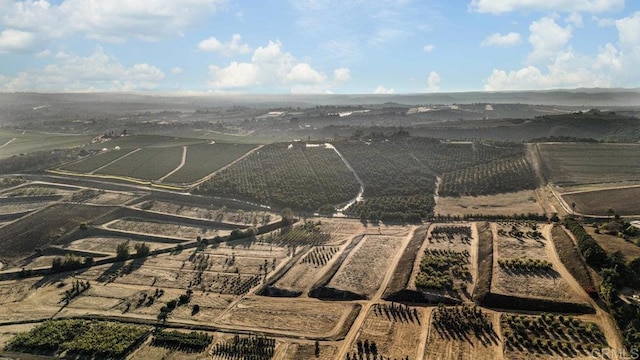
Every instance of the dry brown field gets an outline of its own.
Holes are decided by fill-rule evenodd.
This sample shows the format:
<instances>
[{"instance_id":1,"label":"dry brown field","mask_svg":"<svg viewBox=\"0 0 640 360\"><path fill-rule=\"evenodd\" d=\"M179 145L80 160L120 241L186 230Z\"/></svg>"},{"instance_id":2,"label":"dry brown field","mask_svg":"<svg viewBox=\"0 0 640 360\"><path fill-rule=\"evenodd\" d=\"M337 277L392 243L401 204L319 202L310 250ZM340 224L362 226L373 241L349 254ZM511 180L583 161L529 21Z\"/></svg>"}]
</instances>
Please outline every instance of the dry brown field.
<instances>
[{"instance_id":1,"label":"dry brown field","mask_svg":"<svg viewBox=\"0 0 640 360\"><path fill-rule=\"evenodd\" d=\"M595 233L595 229L590 226L584 226L584 227L588 234L592 236L601 247L610 255L617 251L621 251L625 256L627 260L631 260L640 257L640 247L635 244L613 235L604 234L604 233L599 234Z\"/></svg>"},{"instance_id":2,"label":"dry brown field","mask_svg":"<svg viewBox=\"0 0 640 360\"><path fill-rule=\"evenodd\" d=\"M464 338L455 338L446 333L441 332L437 330L433 322L432 315L429 324L428 335L423 360L454 360L463 359L486 360L503 359L502 348L502 344L500 340L495 338L489 341L471 334ZM488 312L495 331L498 329L500 314L498 313Z\"/></svg>"},{"instance_id":3,"label":"dry brown field","mask_svg":"<svg viewBox=\"0 0 640 360\"><path fill-rule=\"evenodd\" d=\"M91 198L85 202L90 204L109 205L120 205L132 200L138 196L131 194L112 192L102 192L96 196Z\"/></svg>"},{"instance_id":4,"label":"dry brown field","mask_svg":"<svg viewBox=\"0 0 640 360\"><path fill-rule=\"evenodd\" d=\"M332 263L339 255L340 247L324 246L322 247L314 247L307 252L293 267L286 272L284 276L277 281L274 286L280 289L284 289L295 292L306 293L320 276L330 267Z\"/></svg>"},{"instance_id":5,"label":"dry brown field","mask_svg":"<svg viewBox=\"0 0 640 360\"><path fill-rule=\"evenodd\" d=\"M623 188L605 189L594 191L571 193L562 195L565 202L570 205L575 202L575 212L582 214L601 216L608 216L608 210L612 209L618 214L623 216L640 215L640 187L633 187L629 188Z\"/></svg>"},{"instance_id":6,"label":"dry brown field","mask_svg":"<svg viewBox=\"0 0 640 360\"><path fill-rule=\"evenodd\" d=\"M408 285L408 289L412 290L423 291L429 294L461 300L470 300L470 294L472 294L475 281L477 274L476 263L477 265L476 256L477 252L473 244L477 247L477 241L478 235L475 223L446 224L442 223L435 223L430 226L416 259ZM454 286L455 289L464 289L463 291L453 290L417 289L415 284L416 278L420 272L420 265L425 255L425 251L441 251L441 250L459 253L468 253L468 264L464 265L463 270L469 271L471 275L470 279L453 278ZM468 228L471 233L471 237L458 234L451 237L433 234L434 229L440 229L451 226Z\"/></svg>"},{"instance_id":7,"label":"dry brown field","mask_svg":"<svg viewBox=\"0 0 640 360\"><path fill-rule=\"evenodd\" d=\"M369 297L377 291L394 257L406 239L402 237L397 237L373 235L366 235L351 252L345 260L338 271L329 282L328 286L335 289L344 290Z\"/></svg>"},{"instance_id":8,"label":"dry brown field","mask_svg":"<svg viewBox=\"0 0 640 360\"><path fill-rule=\"evenodd\" d=\"M198 206L193 206L157 200L149 200L135 205L136 208L157 212L210 220L222 221L240 224L249 225L253 224L254 220L260 225L266 222L273 222L281 220L281 217L275 213L264 211L247 211L223 208L209 208Z\"/></svg>"},{"instance_id":9,"label":"dry brown field","mask_svg":"<svg viewBox=\"0 0 640 360\"><path fill-rule=\"evenodd\" d=\"M546 212L538 201L536 192L532 190L527 190L518 192L492 195L449 197L436 197L436 205L434 210L435 214L457 216L462 216L470 214L497 215L529 214L527 213L542 214Z\"/></svg>"},{"instance_id":10,"label":"dry brown field","mask_svg":"<svg viewBox=\"0 0 640 360\"><path fill-rule=\"evenodd\" d=\"M249 296L244 298L221 316L218 323L246 330L271 330L316 337L328 337L336 333L353 310L353 305L339 302L326 302L313 299L303 299L271 298Z\"/></svg>"},{"instance_id":11,"label":"dry brown field","mask_svg":"<svg viewBox=\"0 0 640 360\"><path fill-rule=\"evenodd\" d=\"M499 265L499 260L518 259L531 259L552 262L549 246L553 245L544 237L534 238L526 233L533 231L531 224L525 226L523 222L508 222L496 224L494 229L496 242L494 248L493 279L491 285L492 292L525 297L535 297L567 301L578 301L579 299L567 281L563 279L557 271L554 264L550 270L537 271L525 270L521 271L503 267ZM522 236L512 235L513 230L523 232ZM535 223L538 228L541 224Z\"/></svg>"},{"instance_id":12,"label":"dry brown field","mask_svg":"<svg viewBox=\"0 0 640 360\"><path fill-rule=\"evenodd\" d=\"M175 244L165 243L158 243L158 242L130 240L124 238L108 237L89 237L70 242L63 247L66 249L107 253L115 254L118 244L128 241L132 253L135 252L135 246L139 244L145 244L149 247L151 251L175 246Z\"/></svg>"},{"instance_id":13,"label":"dry brown field","mask_svg":"<svg viewBox=\"0 0 640 360\"><path fill-rule=\"evenodd\" d=\"M203 238L212 238L216 236L221 236L228 235L230 231L214 229L206 228L202 228L193 226L169 223L164 223L140 220L126 219L119 219L103 225L107 228L132 232L168 236L178 238L193 240L199 236Z\"/></svg>"},{"instance_id":14,"label":"dry brown field","mask_svg":"<svg viewBox=\"0 0 640 360\"><path fill-rule=\"evenodd\" d=\"M383 356L384 358L403 359L408 356L411 359L419 358L418 353L421 341L426 337L427 325L426 325L428 309L415 307L406 307L401 304L395 304L393 310L388 302L384 304L374 304L368 313L355 342L350 345L350 352L352 356L358 353L358 342L364 343L365 341L370 344L375 343L378 356Z\"/></svg>"}]
</instances>

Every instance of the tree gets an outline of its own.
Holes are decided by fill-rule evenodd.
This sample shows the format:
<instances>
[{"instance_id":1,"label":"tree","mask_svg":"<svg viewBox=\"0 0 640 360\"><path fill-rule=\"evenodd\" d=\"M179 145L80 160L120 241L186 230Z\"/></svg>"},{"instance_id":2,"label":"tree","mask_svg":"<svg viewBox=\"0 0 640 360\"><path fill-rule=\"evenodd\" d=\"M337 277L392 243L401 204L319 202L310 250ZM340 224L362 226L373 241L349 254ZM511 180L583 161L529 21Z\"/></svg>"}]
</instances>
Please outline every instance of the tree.
<instances>
[{"instance_id":1,"label":"tree","mask_svg":"<svg viewBox=\"0 0 640 360\"><path fill-rule=\"evenodd\" d=\"M129 251L129 240L127 240L123 242L118 244L116 250L116 260L120 260L119 261L128 259L130 254Z\"/></svg>"},{"instance_id":2,"label":"tree","mask_svg":"<svg viewBox=\"0 0 640 360\"><path fill-rule=\"evenodd\" d=\"M292 210L290 208L286 208L282 210L282 221L284 225L293 223L294 218L294 214Z\"/></svg>"},{"instance_id":3,"label":"tree","mask_svg":"<svg viewBox=\"0 0 640 360\"><path fill-rule=\"evenodd\" d=\"M616 214L614 209L613 208L609 208L607 211L607 213L609 217L609 219L615 215Z\"/></svg>"},{"instance_id":4,"label":"tree","mask_svg":"<svg viewBox=\"0 0 640 360\"><path fill-rule=\"evenodd\" d=\"M320 353L320 349L319 342L317 339L315 342L315 357L319 357Z\"/></svg>"},{"instance_id":5,"label":"tree","mask_svg":"<svg viewBox=\"0 0 640 360\"><path fill-rule=\"evenodd\" d=\"M134 247L136 251L136 256L139 257L144 257L149 256L150 252L150 247L145 243L137 243Z\"/></svg>"}]
</instances>

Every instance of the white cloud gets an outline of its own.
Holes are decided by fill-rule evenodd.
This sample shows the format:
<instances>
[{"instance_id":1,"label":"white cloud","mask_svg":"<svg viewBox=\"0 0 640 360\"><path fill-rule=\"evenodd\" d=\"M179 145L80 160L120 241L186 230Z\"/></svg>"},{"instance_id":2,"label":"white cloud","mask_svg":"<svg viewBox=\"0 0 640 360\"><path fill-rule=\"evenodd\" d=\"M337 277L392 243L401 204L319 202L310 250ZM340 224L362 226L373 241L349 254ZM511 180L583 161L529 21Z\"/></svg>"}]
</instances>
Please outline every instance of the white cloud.
<instances>
[{"instance_id":1,"label":"white cloud","mask_svg":"<svg viewBox=\"0 0 640 360\"><path fill-rule=\"evenodd\" d=\"M126 67L115 58L105 53L101 48L97 48L91 55L84 57L73 54L59 53L54 56L54 61L43 68L33 69L17 74L14 78L5 77L0 82L0 89L4 91L119 91L146 90L156 88L166 75L158 68L146 63L136 64L130 67Z\"/></svg>"},{"instance_id":2,"label":"white cloud","mask_svg":"<svg viewBox=\"0 0 640 360\"><path fill-rule=\"evenodd\" d=\"M334 79L339 82L345 82L351 80L351 72L349 68L339 68L334 70Z\"/></svg>"},{"instance_id":3,"label":"white cloud","mask_svg":"<svg viewBox=\"0 0 640 360\"><path fill-rule=\"evenodd\" d=\"M305 63L299 63L294 66L289 73L285 77L285 81L300 84L315 84L320 83L326 80L326 76L312 68L309 64Z\"/></svg>"},{"instance_id":4,"label":"white cloud","mask_svg":"<svg viewBox=\"0 0 640 360\"><path fill-rule=\"evenodd\" d=\"M208 16L215 13L226 5L226 0L188 0L182 1L164 0L142 1L118 0L63 0L59 2L51 2L47 0L36 0L17 1L1 0L0 5L1 13L0 22L5 28L30 33L43 43L51 39L79 34L87 38L116 42L121 42L131 38L150 40L180 36L187 30L204 22Z\"/></svg>"},{"instance_id":5,"label":"white cloud","mask_svg":"<svg viewBox=\"0 0 640 360\"><path fill-rule=\"evenodd\" d=\"M171 69L171 73L174 75L179 75L183 73L183 69L179 67L175 67Z\"/></svg>"},{"instance_id":6,"label":"white cloud","mask_svg":"<svg viewBox=\"0 0 640 360\"><path fill-rule=\"evenodd\" d=\"M435 45L431 44L428 44L423 47L423 51L427 52L425 53L431 53L434 49L435 51Z\"/></svg>"},{"instance_id":7,"label":"white cloud","mask_svg":"<svg viewBox=\"0 0 640 360\"><path fill-rule=\"evenodd\" d=\"M29 50L33 47L36 42L36 38L32 33L18 30L8 29L0 32L0 53L19 52Z\"/></svg>"},{"instance_id":8,"label":"white cloud","mask_svg":"<svg viewBox=\"0 0 640 360\"><path fill-rule=\"evenodd\" d=\"M250 46L241 42L242 40L241 35L237 34L233 34L231 39L229 42L223 43L214 37L203 40L198 44L198 48L202 51L211 52L218 52L223 54L229 56L236 54L248 54L252 50Z\"/></svg>"},{"instance_id":9,"label":"white cloud","mask_svg":"<svg viewBox=\"0 0 640 360\"><path fill-rule=\"evenodd\" d=\"M583 21L582 16L578 13L573 12L575 13L572 13L565 19L566 23L570 24L580 29L583 25Z\"/></svg>"},{"instance_id":10,"label":"white cloud","mask_svg":"<svg viewBox=\"0 0 640 360\"><path fill-rule=\"evenodd\" d=\"M521 44L522 40L520 34L515 32L510 32L510 33L503 35L499 33L495 33L487 37L482 41L481 46L502 46L506 47L509 46L513 46Z\"/></svg>"},{"instance_id":11,"label":"white cloud","mask_svg":"<svg viewBox=\"0 0 640 360\"><path fill-rule=\"evenodd\" d=\"M436 92L440 90L441 77L440 76L437 72L433 71L431 71L428 77L427 82L427 91L430 92Z\"/></svg>"},{"instance_id":12,"label":"white cloud","mask_svg":"<svg viewBox=\"0 0 640 360\"><path fill-rule=\"evenodd\" d=\"M596 22L599 27L608 27L615 26L615 19L611 18L602 18L595 16L593 16L592 19L595 23Z\"/></svg>"},{"instance_id":13,"label":"white cloud","mask_svg":"<svg viewBox=\"0 0 640 360\"><path fill-rule=\"evenodd\" d=\"M532 11L551 12L562 12L566 13L581 12L600 13L605 12L618 11L624 8L625 0L472 0L469 6L470 9L481 13L487 13L498 14L517 11L523 11L528 12Z\"/></svg>"},{"instance_id":14,"label":"white cloud","mask_svg":"<svg viewBox=\"0 0 640 360\"><path fill-rule=\"evenodd\" d=\"M553 18L548 17L544 17L539 20L532 22L529 28L530 30L529 42L533 45L533 51L529 55L529 62L534 62L548 60L551 58L566 45L572 36L572 29L569 25L565 28L558 25Z\"/></svg>"},{"instance_id":15,"label":"white cloud","mask_svg":"<svg viewBox=\"0 0 640 360\"><path fill-rule=\"evenodd\" d=\"M258 47L254 52L250 62L232 62L224 68L214 64L209 66L209 85L216 90L233 90L244 89L276 91L288 89L293 92L303 92L324 93L328 91L342 79L350 78L350 69L340 68L334 71L335 82L330 81L325 74L313 68L309 63L300 61L290 53L282 50L282 43L278 41L270 41L266 46Z\"/></svg>"},{"instance_id":16,"label":"white cloud","mask_svg":"<svg viewBox=\"0 0 640 360\"><path fill-rule=\"evenodd\" d=\"M386 88L386 87L382 85L378 85L374 91L372 92L375 94L394 94L395 92L396 91L392 88Z\"/></svg>"}]
</instances>

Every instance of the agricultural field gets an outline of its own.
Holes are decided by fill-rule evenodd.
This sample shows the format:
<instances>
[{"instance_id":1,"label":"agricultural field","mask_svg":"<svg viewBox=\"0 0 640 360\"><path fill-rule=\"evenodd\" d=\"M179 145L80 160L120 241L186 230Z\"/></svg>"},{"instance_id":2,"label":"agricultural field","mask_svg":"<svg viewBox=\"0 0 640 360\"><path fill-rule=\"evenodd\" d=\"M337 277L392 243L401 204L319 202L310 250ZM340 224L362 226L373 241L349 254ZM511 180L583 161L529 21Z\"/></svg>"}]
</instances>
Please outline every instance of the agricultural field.
<instances>
[{"instance_id":1,"label":"agricultural field","mask_svg":"<svg viewBox=\"0 0 640 360\"><path fill-rule=\"evenodd\" d=\"M322 146L309 147L302 143L289 144L283 143L276 143L261 148L202 184L197 189L196 193L237 198L262 204L270 204L279 207L290 207L296 209L315 212L320 210L333 212L334 206L347 202L357 195L360 187L354 175L333 149Z\"/></svg>"},{"instance_id":2,"label":"agricultural field","mask_svg":"<svg viewBox=\"0 0 640 360\"><path fill-rule=\"evenodd\" d=\"M524 156L502 159L446 173L442 177L439 188L439 194L443 196L469 196L484 195L513 192L535 189L538 185L536 176L531 166Z\"/></svg>"},{"instance_id":3,"label":"agricultural field","mask_svg":"<svg viewBox=\"0 0 640 360\"><path fill-rule=\"evenodd\" d=\"M504 342L505 356L511 359L523 358L550 359L564 358L581 359L594 359L593 353L598 353L605 349L609 351L605 336L600 327L595 323L568 316L544 314L537 316L520 315L508 314L502 314L500 318Z\"/></svg>"},{"instance_id":4,"label":"agricultural field","mask_svg":"<svg viewBox=\"0 0 640 360\"><path fill-rule=\"evenodd\" d=\"M240 144L215 143L197 139L172 138L159 136L125 136L103 143L97 144L87 147L87 149L97 151L101 149L100 153L62 166L58 169L77 173L119 176L137 179L173 183L187 184L192 183L222 168L251 150L256 145Z\"/></svg>"},{"instance_id":5,"label":"agricultural field","mask_svg":"<svg viewBox=\"0 0 640 360\"><path fill-rule=\"evenodd\" d=\"M536 192L531 190L491 195L469 196L450 197L440 196L436 197L436 205L434 211L435 215L447 216L447 215L463 217L467 215L472 215L476 214L493 216L521 214L544 214L545 212L541 204L538 200Z\"/></svg>"},{"instance_id":6,"label":"agricultural field","mask_svg":"<svg viewBox=\"0 0 640 360\"><path fill-rule=\"evenodd\" d=\"M158 180L176 168L181 162L183 151L182 147L168 147L166 148L143 148L138 151L133 152L117 161L99 169L94 173L106 175L122 176L146 180Z\"/></svg>"},{"instance_id":7,"label":"agricultural field","mask_svg":"<svg viewBox=\"0 0 640 360\"><path fill-rule=\"evenodd\" d=\"M477 237L477 231L472 224L456 225L433 224L429 230L421 248L420 249L409 281L408 288L422 293L429 299L438 299L446 301L451 298L455 301L470 300L470 295L473 291L474 279L476 277L474 244Z\"/></svg>"},{"instance_id":8,"label":"agricultural field","mask_svg":"<svg viewBox=\"0 0 640 360\"><path fill-rule=\"evenodd\" d=\"M135 205L135 207L143 210L196 218L248 225L265 225L269 223L281 220L281 217L276 213L265 211L247 211L239 209L229 209L225 206L215 206L212 204L208 207L169 202L157 200L148 200Z\"/></svg>"},{"instance_id":9,"label":"agricultural field","mask_svg":"<svg viewBox=\"0 0 640 360\"><path fill-rule=\"evenodd\" d=\"M465 305L458 307L447 307L441 306L431 311L428 336L424 356L424 360L437 360L476 359L482 360L497 359L502 358L502 344L498 332L498 314L486 311L470 305Z\"/></svg>"},{"instance_id":10,"label":"agricultural field","mask_svg":"<svg viewBox=\"0 0 640 360\"><path fill-rule=\"evenodd\" d=\"M162 180L171 183L192 183L220 169L255 148L256 145L215 143L216 144L200 144L188 146L185 165L178 171Z\"/></svg>"},{"instance_id":11,"label":"agricultural field","mask_svg":"<svg viewBox=\"0 0 640 360\"><path fill-rule=\"evenodd\" d=\"M46 151L58 149L65 149L79 147L90 142L92 137L85 135L49 134L48 133L28 132L1 129L0 132L0 159L7 158L15 155L24 154L41 151Z\"/></svg>"},{"instance_id":12,"label":"agricultural field","mask_svg":"<svg viewBox=\"0 0 640 360\"><path fill-rule=\"evenodd\" d=\"M349 350L352 359L357 359L363 355L371 355L385 358L398 359L414 359L418 358L418 349L426 334L428 328L425 323L427 318L425 309L399 304L378 303L372 306L360 330L357 338L351 346Z\"/></svg>"},{"instance_id":13,"label":"agricultural field","mask_svg":"<svg viewBox=\"0 0 640 360\"><path fill-rule=\"evenodd\" d=\"M273 287L279 290L283 290L290 294L300 295L308 292L313 284L329 267L333 259L336 258L341 248L332 246L314 247L310 250L290 269L286 272L284 276L274 283Z\"/></svg>"},{"instance_id":14,"label":"agricultural field","mask_svg":"<svg viewBox=\"0 0 640 360\"><path fill-rule=\"evenodd\" d=\"M379 288L388 268L393 262L394 258L403 245L408 240L402 237L398 237L371 235L366 235L351 252L344 261L336 273L331 279L327 285L327 287L341 291L349 292L369 299ZM364 268L362 264L368 264Z\"/></svg>"},{"instance_id":15,"label":"agricultural field","mask_svg":"<svg viewBox=\"0 0 640 360\"><path fill-rule=\"evenodd\" d=\"M3 235L0 239L0 260L10 263L30 254L37 248L42 249L57 242L65 234L78 228L83 223L89 222L113 210L113 208L70 204L56 204L30 215L19 221L8 224L1 228Z\"/></svg>"},{"instance_id":16,"label":"agricultural field","mask_svg":"<svg viewBox=\"0 0 640 360\"><path fill-rule=\"evenodd\" d=\"M124 241L128 241L131 248L135 248L135 246L143 243L149 246L151 251L175 246L174 244L166 243L168 244L149 242L139 241L113 237L90 237L76 240L75 240L61 247L65 249L103 253L116 254L117 246Z\"/></svg>"},{"instance_id":17,"label":"agricultural field","mask_svg":"<svg viewBox=\"0 0 640 360\"><path fill-rule=\"evenodd\" d=\"M355 308L353 305L336 302L325 302L313 299L297 299L293 301L283 298L246 297L219 318L220 323L239 329L273 330L291 332L318 337L329 337L338 332Z\"/></svg>"},{"instance_id":18,"label":"agricultural field","mask_svg":"<svg viewBox=\"0 0 640 360\"><path fill-rule=\"evenodd\" d=\"M564 200L570 206L575 203L575 213L599 216L609 216L609 210L612 209L618 214L622 216L633 216L640 215L640 187L628 187L626 188L616 188L582 192L566 193L561 195Z\"/></svg>"},{"instance_id":19,"label":"agricultural field","mask_svg":"<svg viewBox=\"0 0 640 360\"><path fill-rule=\"evenodd\" d=\"M491 286L491 292L527 297L543 298L570 302L579 300L575 291L569 284L557 271L557 267L551 255L553 251L548 247L553 246L550 239L545 238L539 223L533 222L506 221L495 224L493 229L495 233L493 275Z\"/></svg>"},{"instance_id":20,"label":"agricultural field","mask_svg":"<svg viewBox=\"0 0 640 360\"><path fill-rule=\"evenodd\" d=\"M172 237L192 240L198 237L207 238L212 238L216 236L221 236L226 235L230 232L226 230L207 228L203 228L181 224L167 223L134 219L128 219L119 219L104 225L106 228L139 233L144 233L158 235L166 235L171 234Z\"/></svg>"},{"instance_id":21,"label":"agricultural field","mask_svg":"<svg viewBox=\"0 0 640 360\"><path fill-rule=\"evenodd\" d=\"M629 182L640 182L640 167L630 165L640 162L640 145L634 144L605 144L583 143L559 144L554 143L548 144L537 144L542 161L543 169L549 181L561 186L569 186L585 184Z\"/></svg>"}]
</instances>

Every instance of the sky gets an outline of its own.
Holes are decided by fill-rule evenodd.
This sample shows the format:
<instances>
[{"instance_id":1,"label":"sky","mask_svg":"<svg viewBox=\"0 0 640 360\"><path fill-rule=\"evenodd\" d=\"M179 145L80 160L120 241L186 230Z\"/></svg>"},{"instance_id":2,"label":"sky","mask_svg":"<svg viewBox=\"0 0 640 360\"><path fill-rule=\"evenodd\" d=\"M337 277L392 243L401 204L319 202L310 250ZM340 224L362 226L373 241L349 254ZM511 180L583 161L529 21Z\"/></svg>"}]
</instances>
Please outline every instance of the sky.
<instances>
[{"instance_id":1,"label":"sky","mask_svg":"<svg viewBox=\"0 0 640 360\"><path fill-rule=\"evenodd\" d=\"M640 88L640 0L236 0L0 0L0 91L77 92L133 92L191 94L214 93L301 93L370 94L561 89L566 88Z\"/></svg>"}]
</instances>

